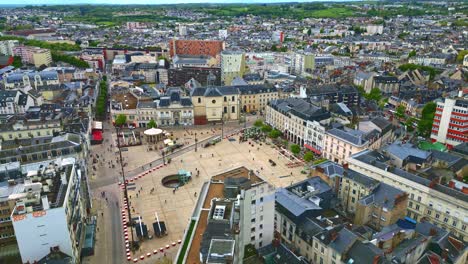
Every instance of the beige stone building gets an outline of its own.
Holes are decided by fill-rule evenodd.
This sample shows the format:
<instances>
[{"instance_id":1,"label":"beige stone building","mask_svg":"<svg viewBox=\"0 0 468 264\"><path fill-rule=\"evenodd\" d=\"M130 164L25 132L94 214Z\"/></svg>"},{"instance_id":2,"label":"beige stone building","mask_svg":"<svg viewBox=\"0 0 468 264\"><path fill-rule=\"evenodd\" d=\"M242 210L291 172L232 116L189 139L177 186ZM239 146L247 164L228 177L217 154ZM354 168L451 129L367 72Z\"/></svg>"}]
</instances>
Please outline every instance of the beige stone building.
<instances>
[{"instance_id":1,"label":"beige stone building","mask_svg":"<svg viewBox=\"0 0 468 264\"><path fill-rule=\"evenodd\" d=\"M325 133L323 153L324 157L334 162L342 164L345 163L346 159L353 154L361 151L371 147L372 142L365 137L364 133L358 130L351 130L353 129L346 130L334 128L334 129L329 130Z\"/></svg>"},{"instance_id":2,"label":"beige stone building","mask_svg":"<svg viewBox=\"0 0 468 264\"><path fill-rule=\"evenodd\" d=\"M240 112L239 91L233 87L221 86L216 87L201 87L193 89L191 93L191 97L194 111L194 124L197 125L205 124L209 122L217 122L233 120L238 120Z\"/></svg>"},{"instance_id":3,"label":"beige stone building","mask_svg":"<svg viewBox=\"0 0 468 264\"><path fill-rule=\"evenodd\" d=\"M408 197L407 193L384 183L379 182L362 174L346 168L342 177L338 194L341 203L346 211L354 215L354 224L359 225L368 225L378 230L395 223L397 220L405 217Z\"/></svg>"},{"instance_id":4,"label":"beige stone building","mask_svg":"<svg viewBox=\"0 0 468 264\"><path fill-rule=\"evenodd\" d=\"M330 118L330 113L323 109L315 106L302 99L296 98L290 98L284 99L271 100L267 106L266 106L265 121L273 127L281 131L286 138L290 141L303 147L306 139L307 121L315 121L319 122ZM316 145L321 145L321 143L316 143Z\"/></svg>"},{"instance_id":5,"label":"beige stone building","mask_svg":"<svg viewBox=\"0 0 468 264\"><path fill-rule=\"evenodd\" d=\"M267 105L271 100L278 99L278 93L276 88L268 86L262 85L244 85L246 86L241 86L235 87L239 90L240 96L240 106L243 112L249 113L256 111L265 111Z\"/></svg>"},{"instance_id":6,"label":"beige stone building","mask_svg":"<svg viewBox=\"0 0 468 264\"><path fill-rule=\"evenodd\" d=\"M468 241L468 234L467 230L468 220L468 187L462 187L459 189L441 184L438 178L430 179L421 176L396 167L391 164L391 159L376 151L369 150L365 150L349 157L347 161L349 168L366 175L374 179L403 190L409 194L408 209L407 216L417 221L427 220L446 230L450 231L465 241Z\"/></svg>"}]
</instances>

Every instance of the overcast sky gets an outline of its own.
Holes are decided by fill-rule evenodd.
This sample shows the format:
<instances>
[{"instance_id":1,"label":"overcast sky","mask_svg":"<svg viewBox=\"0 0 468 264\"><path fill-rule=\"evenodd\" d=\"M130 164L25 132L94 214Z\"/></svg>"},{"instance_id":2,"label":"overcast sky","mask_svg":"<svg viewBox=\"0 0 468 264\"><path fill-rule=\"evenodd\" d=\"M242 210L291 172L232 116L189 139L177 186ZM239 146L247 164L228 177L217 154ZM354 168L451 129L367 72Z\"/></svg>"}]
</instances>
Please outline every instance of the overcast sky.
<instances>
[{"instance_id":1,"label":"overcast sky","mask_svg":"<svg viewBox=\"0 0 468 264\"><path fill-rule=\"evenodd\" d=\"M73 4L166 4L189 3L258 3L289 2L317 2L322 0L317 0L313 1L309 0L120 0L116 1L110 0L12 0L0 0L0 4L29 5L38 5L49 4L53 5L60 4L58 5Z\"/></svg>"}]
</instances>

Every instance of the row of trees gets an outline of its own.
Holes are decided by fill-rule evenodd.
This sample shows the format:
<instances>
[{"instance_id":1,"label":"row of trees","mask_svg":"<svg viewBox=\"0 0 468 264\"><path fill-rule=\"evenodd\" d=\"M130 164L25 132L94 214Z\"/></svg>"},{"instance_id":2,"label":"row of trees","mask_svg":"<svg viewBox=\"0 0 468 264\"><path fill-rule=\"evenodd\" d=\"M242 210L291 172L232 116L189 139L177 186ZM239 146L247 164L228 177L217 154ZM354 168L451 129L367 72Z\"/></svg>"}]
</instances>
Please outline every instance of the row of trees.
<instances>
[{"instance_id":1,"label":"row of trees","mask_svg":"<svg viewBox=\"0 0 468 264\"><path fill-rule=\"evenodd\" d=\"M78 68L88 68L89 66L90 65L86 62L73 56L64 54L60 52L54 51L52 51L51 54L52 55L52 59L54 62L58 62L59 61L67 63Z\"/></svg>"},{"instance_id":2,"label":"row of trees","mask_svg":"<svg viewBox=\"0 0 468 264\"><path fill-rule=\"evenodd\" d=\"M254 122L254 126L260 129L263 133L267 134L269 138L275 139L279 138L282 134L280 130L274 129L269 125L262 122L264 121L260 120L257 120ZM299 155L301 151L301 147L299 145L295 144L291 144L289 147L290 151L295 155ZM306 153L305 151L303 158L306 162L310 162L314 159L314 155L312 152L308 151ZM286 141L284 145L287 145L287 141Z\"/></svg>"},{"instance_id":3,"label":"row of trees","mask_svg":"<svg viewBox=\"0 0 468 264\"><path fill-rule=\"evenodd\" d=\"M30 39L26 39L22 37L10 36L0 36L0 40L17 40L22 44L26 45L27 46L32 46L49 49L52 51L77 51L81 50L80 46L75 44L63 43L53 43L45 41Z\"/></svg>"},{"instance_id":4,"label":"row of trees","mask_svg":"<svg viewBox=\"0 0 468 264\"><path fill-rule=\"evenodd\" d=\"M105 117L107 105L107 97L108 89L107 82L103 80L102 80L99 85L99 95L97 99L96 106L96 116L98 119L103 120Z\"/></svg>"}]
</instances>

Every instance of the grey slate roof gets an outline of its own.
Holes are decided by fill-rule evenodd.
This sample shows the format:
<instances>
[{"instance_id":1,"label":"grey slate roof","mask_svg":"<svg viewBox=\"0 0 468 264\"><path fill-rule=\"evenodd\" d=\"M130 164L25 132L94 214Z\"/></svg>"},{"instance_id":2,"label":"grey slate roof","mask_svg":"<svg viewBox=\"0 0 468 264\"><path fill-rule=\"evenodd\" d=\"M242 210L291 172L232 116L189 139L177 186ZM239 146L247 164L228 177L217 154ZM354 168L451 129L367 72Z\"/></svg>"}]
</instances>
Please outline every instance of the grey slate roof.
<instances>
[{"instance_id":1,"label":"grey slate roof","mask_svg":"<svg viewBox=\"0 0 468 264\"><path fill-rule=\"evenodd\" d=\"M276 191L275 198L276 202L289 210L293 215L297 217L309 210L321 210L321 207L312 202L307 199L304 199L297 196L283 188L281 188Z\"/></svg>"},{"instance_id":2,"label":"grey slate roof","mask_svg":"<svg viewBox=\"0 0 468 264\"><path fill-rule=\"evenodd\" d=\"M383 251L374 245L370 243L371 242L365 243L360 241L356 241L352 246L348 252L346 256L345 262L350 263L373 263L374 259L376 256L380 256L380 260L376 263L384 263L385 259L384 261ZM353 262L347 262L351 260L353 260Z\"/></svg>"},{"instance_id":3,"label":"grey slate roof","mask_svg":"<svg viewBox=\"0 0 468 264\"><path fill-rule=\"evenodd\" d=\"M385 151L402 160L412 157L423 160L427 160L431 155L431 152L426 151L415 148L412 144L408 143L403 144L399 141L397 141L392 144L384 148L384 152Z\"/></svg>"},{"instance_id":4,"label":"grey slate roof","mask_svg":"<svg viewBox=\"0 0 468 264\"><path fill-rule=\"evenodd\" d=\"M316 121L327 119L330 117L330 113L323 109L313 105L302 99L296 98L288 98L286 99L276 99L270 101L270 106L274 109L284 114L290 114L295 115L305 120Z\"/></svg>"},{"instance_id":5,"label":"grey slate roof","mask_svg":"<svg viewBox=\"0 0 468 264\"><path fill-rule=\"evenodd\" d=\"M354 145L358 146L362 146L366 144L368 142L363 134L359 135L358 133L353 133L350 131L345 131L341 129L339 129L333 128L335 129L328 130L326 133L333 136L343 140Z\"/></svg>"},{"instance_id":6,"label":"grey slate roof","mask_svg":"<svg viewBox=\"0 0 468 264\"><path fill-rule=\"evenodd\" d=\"M427 186L427 187L431 185L431 181L418 175L410 173L404 170L390 166L384 162L388 160L386 157L374 150L366 150L359 153L352 155L353 158L360 161L376 167L382 170L387 170L394 174L422 185ZM461 192L452 188L439 184L435 184L432 188L437 191L441 192L447 195L454 197L463 201L468 202L468 195Z\"/></svg>"},{"instance_id":7,"label":"grey slate roof","mask_svg":"<svg viewBox=\"0 0 468 264\"><path fill-rule=\"evenodd\" d=\"M359 202L365 205L369 205L372 204L391 209L394 207L396 198L405 193L401 190L393 187L387 184L381 182L377 186L372 192L372 193L367 196L362 198Z\"/></svg>"}]
</instances>

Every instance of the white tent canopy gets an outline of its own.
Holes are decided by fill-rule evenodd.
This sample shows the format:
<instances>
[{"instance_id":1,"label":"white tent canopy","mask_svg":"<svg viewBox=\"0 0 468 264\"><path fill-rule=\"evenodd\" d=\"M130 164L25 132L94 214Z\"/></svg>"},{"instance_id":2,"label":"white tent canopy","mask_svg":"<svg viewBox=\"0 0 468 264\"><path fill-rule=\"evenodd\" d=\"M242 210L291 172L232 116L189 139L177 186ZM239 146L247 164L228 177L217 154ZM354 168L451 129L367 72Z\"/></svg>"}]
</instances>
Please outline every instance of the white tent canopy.
<instances>
[{"instance_id":1,"label":"white tent canopy","mask_svg":"<svg viewBox=\"0 0 468 264\"><path fill-rule=\"evenodd\" d=\"M152 129L145 130L144 133L145 135L152 136L158 135L162 133L162 130L160 129L154 128L150 128Z\"/></svg>"}]
</instances>

